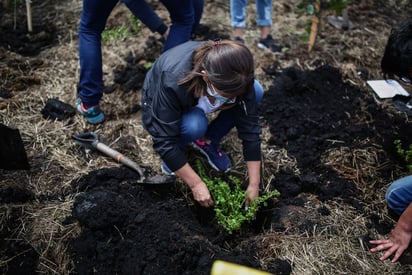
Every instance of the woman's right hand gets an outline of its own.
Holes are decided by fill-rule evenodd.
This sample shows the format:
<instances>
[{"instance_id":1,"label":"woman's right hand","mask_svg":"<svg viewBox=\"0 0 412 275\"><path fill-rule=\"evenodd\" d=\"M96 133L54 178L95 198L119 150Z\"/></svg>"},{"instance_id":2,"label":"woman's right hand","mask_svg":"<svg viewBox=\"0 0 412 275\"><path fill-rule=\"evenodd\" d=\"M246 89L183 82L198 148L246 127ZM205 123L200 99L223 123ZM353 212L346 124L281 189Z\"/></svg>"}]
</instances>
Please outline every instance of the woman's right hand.
<instances>
[{"instance_id":1,"label":"woman's right hand","mask_svg":"<svg viewBox=\"0 0 412 275\"><path fill-rule=\"evenodd\" d=\"M191 187L191 188L194 199L201 205L204 207L209 207L213 206L213 201L211 197L211 195L206 185L206 184L202 181Z\"/></svg>"},{"instance_id":2,"label":"woman's right hand","mask_svg":"<svg viewBox=\"0 0 412 275\"><path fill-rule=\"evenodd\" d=\"M174 172L180 178L188 185L192 192L194 198L201 206L205 207L209 207L213 206L213 201L210 193L205 183L201 179L198 174L194 171L188 163L187 163L179 169Z\"/></svg>"}]
</instances>

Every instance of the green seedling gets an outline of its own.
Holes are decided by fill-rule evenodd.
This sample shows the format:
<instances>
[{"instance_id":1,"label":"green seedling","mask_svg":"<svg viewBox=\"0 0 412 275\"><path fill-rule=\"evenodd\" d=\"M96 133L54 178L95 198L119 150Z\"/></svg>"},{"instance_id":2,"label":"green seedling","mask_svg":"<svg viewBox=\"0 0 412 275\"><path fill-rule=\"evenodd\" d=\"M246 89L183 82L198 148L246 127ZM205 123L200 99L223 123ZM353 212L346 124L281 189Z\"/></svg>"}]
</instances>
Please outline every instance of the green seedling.
<instances>
[{"instance_id":1,"label":"green seedling","mask_svg":"<svg viewBox=\"0 0 412 275\"><path fill-rule=\"evenodd\" d=\"M141 34L142 26L141 22L137 17L132 14L130 17L130 20L131 26L134 31L137 35L140 35Z\"/></svg>"},{"instance_id":2,"label":"green seedling","mask_svg":"<svg viewBox=\"0 0 412 275\"><path fill-rule=\"evenodd\" d=\"M412 171L412 144L409 144L408 148L406 149L404 149L400 140L395 140L394 142L398 155L401 156L404 161L405 161L407 169L410 171Z\"/></svg>"},{"instance_id":3,"label":"green seedling","mask_svg":"<svg viewBox=\"0 0 412 275\"><path fill-rule=\"evenodd\" d=\"M269 198L280 195L280 193L276 190L270 192L262 195L249 203L248 207L245 207L246 191L241 188L241 181L237 178L235 176L229 175L230 184L218 177L210 178L206 175L205 169L199 160L196 160L196 168L199 175L205 183L210 191L214 201L214 210L216 215L217 223L222 226L227 233L231 234L235 231L239 230L244 223L253 220L262 205L267 206L267 202Z\"/></svg>"},{"instance_id":4,"label":"green seedling","mask_svg":"<svg viewBox=\"0 0 412 275\"><path fill-rule=\"evenodd\" d=\"M310 52L314 46L315 40L319 30L319 24L321 16L323 10L330 10L335 11L336 15L342 15L342 11L348 7L350 1L348 0L303 0L297 4L298 11L297 13L298 17L299 17L305 14L311 18L310 20L307 20L306 35L301 39L304 41L308 41L308 51Z\"/></svg>"},{"instance_id":5,"label":"green seedling","mask_svg":"<svg viewBox=\"0 0 412 275\"><path fill-rule=\"evenodd\" d=\"M148 70L153 66L153 62L147 62L144 64L144 68L147 70Z\"/></svg>"}]
</instances>

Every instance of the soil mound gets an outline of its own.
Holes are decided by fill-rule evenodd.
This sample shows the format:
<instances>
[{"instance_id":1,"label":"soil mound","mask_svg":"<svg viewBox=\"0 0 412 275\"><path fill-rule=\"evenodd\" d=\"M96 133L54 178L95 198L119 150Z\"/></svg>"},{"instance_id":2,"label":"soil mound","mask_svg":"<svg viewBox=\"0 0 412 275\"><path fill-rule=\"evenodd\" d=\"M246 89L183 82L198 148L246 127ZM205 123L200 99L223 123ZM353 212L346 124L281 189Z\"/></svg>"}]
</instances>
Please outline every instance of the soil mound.
<instances>
[{"instance_id":1,"label":"soil mound","mask_svg":"<svg viewBox=\"0 0 412 275\"><path fill-rule=\"evenodd\" d=\"M296 160L296 169L285 168L276 173L271 185L281 192L281 198L264 210L266 217L265 223L256 223L263 228L251 227L231 236L225 234L216 226L211 209L204 209L190 204L176 185L164 186L160 188L147 188L134 184L135 174L125 168L104 169L96 171L74 182L75 188L81 191L74 204L72 219L78 220L83 230L80 237L74 241L72 246L77 271L81 274L95 270L99 273L144 274L208 274L215 259L225 260L261 269L256 257L259 249L251 239L265 228L271 227L279 231L292 227L301 232L310 231L319 221L313 215L329 215L328 209L319 207L316 214L302 215L299 221L290 217L303 209L304 204L311 200L327 200L339 198L362 212L364 206L362 186L358 186L354 180L334 169L340 158L345 162L343 155L333 154L337 151L344 152L374 148L393 147L393 140L398 138L399 129L408 127L401 113L390 116L373 100L373 95L343 82L339 69L326 65L311 71L301 71L295 68L287 68L275 78L273 84L264 96L261 112L271 131L269 146L286 149L289 156ZM286 262L274 259L268 271L277 274L289 274L292 267ZM387 164L376 171L384 178L389 176L392 166ZM377 163L385 162L386 157L394 157L377 150Z\"/></svg>"}]
</instances>

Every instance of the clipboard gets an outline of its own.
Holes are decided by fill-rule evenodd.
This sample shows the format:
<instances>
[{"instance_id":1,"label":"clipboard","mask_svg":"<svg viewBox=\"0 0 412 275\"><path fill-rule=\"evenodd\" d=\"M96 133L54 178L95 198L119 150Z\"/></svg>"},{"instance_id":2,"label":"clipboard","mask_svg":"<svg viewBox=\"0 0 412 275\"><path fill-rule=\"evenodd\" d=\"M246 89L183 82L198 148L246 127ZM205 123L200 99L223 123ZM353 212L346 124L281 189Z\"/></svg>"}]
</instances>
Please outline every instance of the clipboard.
<instances>
[{"instance_id":1,"label":"clipboard","mask_svg":"<svg viewBox=\"0 0 412 275\"><path fill-rule=\"evenodd\" d=\"M388 80L371 80L367 81L367 83L378 96L380 99L392 98L397 95L410 96L410 95L396 80L390 79L386 79Z\"/></svg>"}]
</instances>

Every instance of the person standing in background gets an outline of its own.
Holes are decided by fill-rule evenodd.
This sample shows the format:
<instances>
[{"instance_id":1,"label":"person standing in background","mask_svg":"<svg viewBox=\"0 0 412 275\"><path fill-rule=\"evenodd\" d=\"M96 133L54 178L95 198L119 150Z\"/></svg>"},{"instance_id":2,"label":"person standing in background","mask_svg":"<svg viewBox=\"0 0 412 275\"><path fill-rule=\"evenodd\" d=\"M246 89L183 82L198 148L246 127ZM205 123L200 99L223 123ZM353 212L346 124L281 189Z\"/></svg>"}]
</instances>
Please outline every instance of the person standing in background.
<instances>
[{"instance_id":1,"label":"person standing in background","mask_svg":"<svg viewBox=\"0 0 412 275\"><path fill-rule=\"evenodd\" d=\"M99 103L103 94L103 76L102 67L101 34L105 27L107 19L114 8L118 3L118 0L84 0L79 29L79 48L80 70L80 78L79 82L80 88L79 97L76 102L76 109L90 124L98 124L103 122L105 118L104 114L100 108ZM191 35L199 25L203 10L203 0L160 0L169 12L172 24L169 29L163 21L144 0L123 0L123 2L134 15L153 32L158 32L166 39L163 50L164 51L189 40Z\"/></svg>"},{"instance_id":2,"label":"person standing in background","mask_svg":"<svg viewBox=\"0 0 412 275\"><path fill-rule=\"evenodd\" d=\"M260 38L257 45L259 48L269 50L273 52L281 52L281 47L275 44L271 34L272 18L272 0L256 0L257 25L260 30ZM245 42L244 37L244 31L246 27L246 18L247 0L230 0L230 7L231 25L233 28L233 32L234 40L243 43Z\"/></svg>"}]
</instances>

